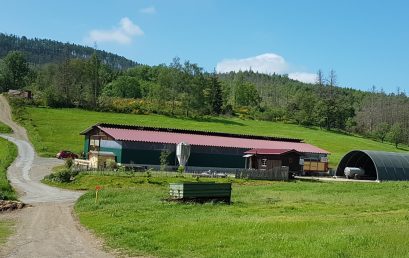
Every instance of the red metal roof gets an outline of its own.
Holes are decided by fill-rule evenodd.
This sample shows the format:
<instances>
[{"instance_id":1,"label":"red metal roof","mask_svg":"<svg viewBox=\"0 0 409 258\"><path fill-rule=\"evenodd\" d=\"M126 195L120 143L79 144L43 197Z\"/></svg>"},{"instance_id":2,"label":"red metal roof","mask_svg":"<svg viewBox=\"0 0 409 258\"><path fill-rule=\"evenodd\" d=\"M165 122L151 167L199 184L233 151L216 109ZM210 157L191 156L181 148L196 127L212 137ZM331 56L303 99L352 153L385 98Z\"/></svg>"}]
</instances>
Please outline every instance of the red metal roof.
<instances>
[{"instance_id":1,"label":"red metal roof","mask_svg":"<svg viewBox=\"0 0 409 258\"><path fill-rule=\"evenodd\" d=\"M293 149L252 149L243 153L248 154L254 154L271 155L280 155L285 154L290 152L294 152L298 153L299 152Z\"/></svg>"},{"instance_id":2,"label":"red metal roof","mask_svg":"<svg viewBox=\"0 0 409 258\"><path fill-rule=\"evenodd\" d=\"M306 143L277 141L256 139L252 139L229 137L222 136L204 135L171 132L167 132L150 130L138 130L119 128L113 128L97 126L103 131L115 139L115 140L128 141L177 144L181 142L186 142L192 145L203 146L228 147L234 148L255 149L253 148L264 149L282 149L291 150L293 149L299 152L308 153L316 153L329 154L329 152L312 145Z\"/></svg>"}]
</instances>

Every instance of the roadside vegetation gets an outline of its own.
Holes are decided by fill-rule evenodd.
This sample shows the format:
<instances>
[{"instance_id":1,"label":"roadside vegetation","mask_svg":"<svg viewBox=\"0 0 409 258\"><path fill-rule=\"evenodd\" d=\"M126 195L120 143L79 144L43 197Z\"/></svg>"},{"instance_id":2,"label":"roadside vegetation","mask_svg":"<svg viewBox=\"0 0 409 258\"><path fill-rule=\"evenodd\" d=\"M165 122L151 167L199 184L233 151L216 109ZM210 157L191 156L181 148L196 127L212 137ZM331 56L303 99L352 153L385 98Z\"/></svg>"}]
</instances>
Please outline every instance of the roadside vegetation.
<instances>
[{"instance_id":1,"label":"roadside vegetation","mask_svg":"<svg viewBox=\"0 0 409 258\"><path fill-rule=\"evenodd\" d=\"M0 138L0 200L14 200L16 199L16 195L7 178L7 169L17 156L17 147L12 143L2 138Z\"/></svg>"},{"instance_id":2,"label":"roadside vegetation","mask_svg":"<svg viewBox=\"0 0 409 258\"><path fill-rule=\"evenodd\" d=\"M0 133L12 133L12 129L6 125L4 123L0 122Z\"/></svg>"},{"instance_id":3,"label":"roadside vegetation","mask_svg":"<svg viewBox=\"0 0 409 258\"><path fill-rule=\"evenodd\" d=\"M13 162L17 155L17 149L15 145L8 141L0 137L0 200L16 200L16 195L9 182L6 175L8 166ZM14 223L12 221L4 220L0 220L0 245L5 243L8 236L12 233L11 229ZM10 133L12 132L11 128L4 124L0 122L0 133Z\"/></svg>"},{"instance_id":4,"label":"roadside vegetation","mask_svg":"<svg viewBox=\"0 0 409 258\"><path fill-rule=\"evenodd\" d=\"M0 245L4 244L9 236L10 236L12 232L12 228L14 224L13 222L8 220L4 221L0 220Z\"/></svg>"},{"instance_id":5,"label":"roadside vegetation","mask_svg":"<svg viewBox=\"0 0 409 258\"><path fill-rule=\"evenodd\" d=\"M406 197L409 193L409 182L391 183L325 183L296 181L290 182L280 182L241 180L233 179L232 205L218 204L184 204L166 201L169 191L168 182L191 180L187 175L183 178L160 174L116 174L106 173L80 173L72 183L52 183L68 189L92 190L80 198L74 207L81 223L103 238L110 247L117 248L131 255L151 255L161 257L249 257L404 257L409 251L409 205ZM99 196L99 202L95 203L95 185L103 186ZM212 181L225 182L230 179L211 179Z\"/></svg>"},{"instance_id":6,"label":"roadside vegetation","mask_svg":"<svg viewBox=\"0 0 409 258\"><path fill-rule=\"evenodd\" d=\"M187 129L257 135L289 137L304 139L308 143L312 144L331 152L330 165L334 168L345 153L357 149L392 151L406 151L407 147L402 146L398 149L391 143L383 143L362 137L322 130L314 127L306 127L278 122L247 120L237 118L217 117L209 117L197 119L178 118L159 115L143 115L88 111L81 109L59 109L28 107L14 103L13 112L16 120L20 121L27 130L31 141L39 155L52 157L60 150L67 149L78 153L82 153L84 137L78 134L94 124L100 122L124 124L130 124Z\"/></svg>"}]
</instances>

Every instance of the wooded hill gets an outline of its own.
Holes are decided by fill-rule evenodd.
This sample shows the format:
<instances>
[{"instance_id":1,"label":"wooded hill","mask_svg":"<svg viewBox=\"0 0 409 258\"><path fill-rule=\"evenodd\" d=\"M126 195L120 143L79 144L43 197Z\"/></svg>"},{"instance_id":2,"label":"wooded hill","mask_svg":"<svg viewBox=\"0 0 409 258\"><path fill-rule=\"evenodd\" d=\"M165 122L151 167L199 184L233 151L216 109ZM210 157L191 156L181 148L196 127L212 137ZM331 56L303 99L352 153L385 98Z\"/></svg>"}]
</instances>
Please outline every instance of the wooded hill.
<instances>
[{"instance_id":1,"label":"wooded hill","mask_svg":"<svg viewBox=\"0 0 409 258\"><path fill-rule=\"evenodd\" d=\"M57 41L46 39L37 39L39 38L29 39L24 36L22 37L0 33L0 59L5 57L9 51L20 51L26 54L27 59L30 63L40 65L50 63L57 63L62 62L67 59L76 59L74 58L87 59L95 52L94 48L68 43L64 43ZM124 57L104 51L96 50L96 52L101 60L102 63L107 65L114 69L125 70L138 64L137 63Z\"/></svg>"},{"instance_id":2,"label":"wooded hill","mask_svg":"<svg viewBox=\"0 0 409 258\"><path fill-rule=\"evenodd\" d=\"M191 118L210 116L234 116L242 118L293 123L303 126L339 131L343 133L355 133L383 141L393 142L397 148L399 143L409 143L409 99L404 92L386 93L374 87L370 92L339 87L335 71L324 72L318 71L317 75L318 79L315 84L308 84L290 79L285 75L269 75L248 71L223 74L209 73L196 64L176 58L168 65L163 64L155 66L139 65L123 70L117 70L104 63L104 56L100 56L101 51L94 51L88 58L84 55L78 58L77 54L62 61L54 58L44 49L44 55L49 56L51 63L38 66L29 65L30 54L11 50L0 62L0 91L23 88L32 90L35 96L33 104L43 106L58 107L76 107L99 111L144 114L152 113ZM37 59L42 53L36 53Z\"/></svg>"}]
</instances>

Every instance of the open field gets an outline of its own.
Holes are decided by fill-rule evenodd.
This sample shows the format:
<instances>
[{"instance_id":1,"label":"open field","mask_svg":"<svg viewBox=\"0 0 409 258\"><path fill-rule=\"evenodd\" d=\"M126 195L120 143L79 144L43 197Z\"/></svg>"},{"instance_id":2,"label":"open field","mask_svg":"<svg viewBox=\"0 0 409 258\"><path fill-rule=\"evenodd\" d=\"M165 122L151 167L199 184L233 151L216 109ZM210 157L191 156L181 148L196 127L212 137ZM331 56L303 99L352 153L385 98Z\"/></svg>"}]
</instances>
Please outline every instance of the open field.
<instances>
[{"instance_id":1,"label":"open field","mask_svg":"<svg viewBox=\"0 0 409 258\"><path fill-rule=\"evenodd\" d=\"M0 122L0 133L11 133L12 131L12 129L6 125Z\"/></svg>"},{"instance_id":2,"label":"open field","mask_svg":"<svg viewBox=\"0 0 409 258\"><path fill-rule=\"evenodd\" d=\"M185 180L180 178L172 178L122 175L124 176L82 174L72 183L58 185L73 189L95 189L95 185L103 185L99 203L95 204L93 191L82 196L76 204L75 209L81 222L104 239L109 246L120 249L132 255L152 255L162 257L331 257L403 257L409 254L409 205L407 198L409 191L409 182L372 184L350 183L278 182L234 180L233 185L232 205L216 204L188 204L170 203L163 200L168 194L168 182Z\"/></svg>"},{"instance_id":3,"label":"open field","mask_svg":"<svg viewBox=\"0 0 409 258\"><path fill-rule=\"evenodd\" d=\"M39 154L43 156L53 156L59 151L63 149L68 149L78 153L82 152L83 144L83 137L79 135L81 131L98 122L126 124L135 124L151 126L179 128L200 130L215 131L234 133L300 138L308 142L331 152L330 161L330 165L334 167L345 153L354 149L382 150L387 151L402 151L402 149L396 149L392 144L382 143L365 138L324 131L317 128L306 128L291 124L277 123L264 121L244 120L236 118L211 118L198 120L178 118L174 118L157 115L141 115L110 113L94 112L78 109L60 109L38 108L28 107L25 112L19 112L19 118L28 131L30 138Z\"/></svg>"},{"instance_id":4,"label":"open field","mask_svg":"<svg viewBox=\"0 0 409 258\"><path fill-rule=\"evenodd\" d=\"M2 138L0 138L0 199L15 199L16 197L15 193L11 186L10 185L6 175L7 169L12 162L13 162L17 155L17 150L16 146L12 143Z\"/></svg>"}]
</instances>

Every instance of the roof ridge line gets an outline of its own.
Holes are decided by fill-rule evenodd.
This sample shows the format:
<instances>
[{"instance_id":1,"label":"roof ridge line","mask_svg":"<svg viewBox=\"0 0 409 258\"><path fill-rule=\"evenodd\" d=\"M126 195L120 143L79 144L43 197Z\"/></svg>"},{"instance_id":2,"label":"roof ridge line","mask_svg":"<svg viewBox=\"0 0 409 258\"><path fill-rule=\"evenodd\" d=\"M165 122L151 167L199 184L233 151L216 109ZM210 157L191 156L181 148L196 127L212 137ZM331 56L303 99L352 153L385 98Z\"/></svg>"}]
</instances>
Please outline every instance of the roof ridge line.
<instances>
[{"instance_id":1,"label":"roof ridge line","mask_svg":"<svg viewBox=\"0 0 409 258\"><path fill-rule=\"evenodd\" d=\"M93 126L80 133L84 134L90 130L95 126L111 128L134 130L152 130L164 132L185 133L195 135L207 135L214 136L229 137L247 139L271 140L280 141L294 142L299 143L305 143L303 139L282 137L276 136L266 136L260 135L242 134L232 133L211 131L207 131L191 129L184 129L164 127L160 127L140 125L115 124L110 123L98 123Z\"/></svg>"}]
</instances>

